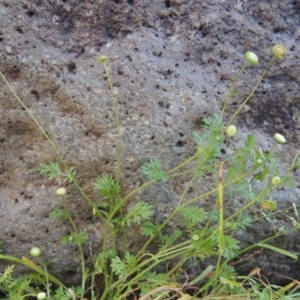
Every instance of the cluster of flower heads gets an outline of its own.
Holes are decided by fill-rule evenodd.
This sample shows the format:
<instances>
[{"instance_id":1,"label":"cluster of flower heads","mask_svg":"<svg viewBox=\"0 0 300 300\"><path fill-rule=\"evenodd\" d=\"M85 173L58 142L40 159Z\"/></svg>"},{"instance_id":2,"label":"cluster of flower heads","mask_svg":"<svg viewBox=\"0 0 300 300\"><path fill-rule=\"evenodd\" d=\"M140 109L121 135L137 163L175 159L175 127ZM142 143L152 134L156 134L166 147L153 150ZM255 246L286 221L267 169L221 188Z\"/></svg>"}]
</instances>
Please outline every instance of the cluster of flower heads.
<instances>
[{"instance_id":1,"label":"cluster of flower heads","mask_svg":"<svg viewBox=\"0 0 300 300\"><path fill-rule=\"evenodd\" d=\"M287 48L282 45L275 45L272 49L272 53L275 58L285 58L287 55ZM245 56L246 60L249 64L256 65L259 63L259 59L258 57L254 52L248 51Z\"/></svg>"},{"instance_id":2,"label":"cluster of flower heads","mask_svg":"<svg viewBox=\"0 0 300 300\"><path fill-rule=\"evenodd\" d=\"M226 129L226 135L230 137L232 137L236 134L237 130L236 126L234 125L229 125ZM280 144L285 144L286 142L286 140L284 136L278 133L277 132L274 136L275 141Z\"/></svg>"},{"instance_id":3,"label":"cluster of flower heads","mask_svg":"<svg viewBox=\"0 0 300 300\"><path fill-rule=\"evenodd\" d=\"M287 55L287 48L282 45L275 45L272 49L272 53L274 58L278 58L281 59L286 57ZM260 62L258 57L254 52L248 51L245 56L247 62L252 65L256 65ZM261 204L261 208L265 210L274 211L276 208L276 202L272 200L264 200ZM234 125L230 125L226 128L226 132L225 130L227 136L232 137L236 134L237 130L236 126ZM286 140L284 136L278 133L277 132L274 136L275 141L280 144L282 144L286 143ZM278 186L281 182L281 180L279 176L273 176L270 181L274 186ZM195 240L195 238L193 235L193 239Z\"/></svg>"}]
</instances>

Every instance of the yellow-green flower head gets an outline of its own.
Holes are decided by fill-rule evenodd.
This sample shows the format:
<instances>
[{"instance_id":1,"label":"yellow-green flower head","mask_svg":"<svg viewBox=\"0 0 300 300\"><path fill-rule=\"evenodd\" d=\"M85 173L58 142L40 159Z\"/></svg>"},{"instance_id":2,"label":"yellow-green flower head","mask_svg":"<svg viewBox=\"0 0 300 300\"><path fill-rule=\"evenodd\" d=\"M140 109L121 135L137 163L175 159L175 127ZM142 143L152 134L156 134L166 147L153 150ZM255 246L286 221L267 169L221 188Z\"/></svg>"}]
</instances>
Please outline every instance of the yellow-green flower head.
<instances>
[{"instance_id":1,"label":"yellow-green flower head","mask_svg":"<svg viewBox=\"0 0 300 300\"><path fill-rule=\"evenodd\" d=\"M284 136L278 133L277 132L274 136L275 140L279 143L282 144L286 143L286 140Z\"/></svg>"},{"instance_id":2,"label":"yellow-green flower head","mask_svg":"<svg viewBox=\"0 0 300 300\"><path fill-rule=\"evenodd\" d=\"M56 193L58 196L62 196L66 195L67 192L65 188L61 187L62 188L58 188L56 191Z\"/></svg>"},{"instance_id":3,"label":"yellow-green flower head","mask_svg":"<svg viewBox=\"0 0 300 300\"><path fill-rule=\"evenodd\" d=\"M273 185L278 185L282 182L281 181L280 177L276 176L275 176L273 177L272 177L271 181Z\"/></svg>"},{"instance_id":4,"label":"yellow-green flower head","mask_svg":"<svg viewBox=\"0 0 300 300\"><path fill-rule=\"evenodd\" d=\"M31 256L35 257L39 257L41 254L41 249L37 247L33 247L32 249L31 247L30 254Z\"/></svg>"},{"instance_id":5,"label":"yellow-green flower head","mask_svg":"<svg viewBox=\"0 0 300 300\"><path fill-rule=\"evenodd\" d=\"M249 64L256 65L260 62L259 61L258 57L254 52L248 51L245 56L246 60Z\"/></svg>"},{"instance_id":6,"label":"yellow-green flower head","mask_svg":"<svg viewBox=\"0 0 300 300\"><path fill-rule=\"evenodd\" d=\"M275 45L272 49L272 53L275 57L280 58L284 58L286 57L288 52L285 46L281 45Z\"/></svg>"},{"instance_id":7,"label":"yellow-green flower head","mask_svg":"<svg viewBox=\"0 0 300 300\"><path fill-rule=\"evenodd\" d=\"M108 59L108 57L104 55L103 55L99 57L98 60L99 62L104 64Z\"/></svg>"},{"instance_id":8,"label":"yellow-green flower head","mask_svg":"<svg viewBox=\"0 0 300 300\"><path fill-rule=\"evenodd\" d=\"M262 209L270 211L274 211L276 209L276 205L277 206L275 201L270 200L266 200L262 202L261 207Z\"/></svg>"},{"instance_id":9,"label":"yellow-green flower head","mask_svg":"<svg viewBox=\"0 0 300 300\"><path fill-rule=\"evenodd\" d=\"M236 126L232 125L228 126L226 130L226 134L230 137L233 137L236 133L237 130Z\"/></svg>"},{"instance_id":10,"label":"yellow-green flower head","mask_svg":"<svg viewBox=\"0 0 300 300\"><path fill-rule=\"evenodd\" d=\"M39 300L43 300L47 298L47 296L45 292L41 292L37 294L37 299Z\"/></svg>"},{"instance_id":11,"label":"yellow-green flower head","mask_svg":"<svg viewBox=\"0 0 300 300\"><path fill-rule=\"evenodd\" d=\"M198 241L200 237L198 236L200 235L194 234L192 237L192 238L194 241Z\"/></svg>"},{"instance_id":12,"label":"yellow-green flower head","mask_svg":"<svg viewBox=\"0 0 300 300\"><path fill-rule=\"evenodd\" d=\"M260 159L258 159L257 158L256 163L260 165L261 164L264 162Z\"/></svg>"}]
</instances>

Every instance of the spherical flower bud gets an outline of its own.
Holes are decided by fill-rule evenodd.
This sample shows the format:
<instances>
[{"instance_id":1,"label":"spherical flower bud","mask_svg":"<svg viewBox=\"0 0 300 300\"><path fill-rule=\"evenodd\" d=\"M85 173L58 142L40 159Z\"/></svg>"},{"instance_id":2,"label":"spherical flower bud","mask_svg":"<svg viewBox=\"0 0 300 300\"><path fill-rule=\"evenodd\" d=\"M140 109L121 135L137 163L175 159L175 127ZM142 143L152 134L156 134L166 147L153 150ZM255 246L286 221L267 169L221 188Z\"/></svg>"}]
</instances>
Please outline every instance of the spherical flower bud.
<instances>
[{"instance_id":1,"label":"spherical flower bud","mask_svg":"<svg viewBox=\"0 0 300 300\"><path fill-rule=\"evenodd\" d=\"M199 239L199 235L195 234L192 236L192 238L194 241L198 241Z\"/></svg>"},{"instance_id":2,"label":"spherical flower bud","mask_svg":"<svg viewBox=\"0 0 300 300\"><path fill-rule=\"evenodd\" d=\"M58 196L62 196L66 195L66 189L62 187L60 189L59 187L56 191L56 193Z\"/></svg>"},{"instance_id":3,"label":"spherical flower bud","mask_svg":"<svg viewBox=\"0 0 300 300\"><path fill-rule=\"evenodd\" d=\"M226 134L230 137L233 137L236 133L237 130L236 126L232 125L228 126L226 130Z\"/></svg>"},{"instance_id":4,"label":"spherical flower bud","mask_svg":"<svg viewBox=\"0 0 300 300\"><path fill-rule=\"evenodd\" d=\"M256 163L260 165L261 164L264 162L260 159L258 159L257 158Z\"/></svg>"},{"instance_id":5,"label":"spherical flower bud","mask_svg":"<svg viewBox=\"0 0 300 300\"><path fill-rule=\"evenodd\" d=\"M39 300L43 300L47 298L47 296L45 292L41 292L37 294L37 299Z\"/></svg>"},{"instance_id":6,"label":"spherical flower bud","mask_svg":"<svg viewBox=\"0 0 300 300\"><path fill-rule=\"evenodd\" d=\"M286 143L286 141L285 137L278 133L277 132L274 136L275 140L279 143L282 144Z\"/></svg>"},{"instance_id":7,"label":"spherical flower bud","mask_svg":"<svg viewBox=\"0 0 300 300\"><path fill-rule=\"evenodd\" d=\"M248 51L245 56L246 60L249 64L256 65L260 62L259 61L258 56L254 53L250 51Z\"/></svg>"},{"instance_id":8,"label":"spherical flower bud","mask_svg":"<svg viewBox=\"0 0 300 300\"><path fill-rule=\"evenodd\" d=\"M281 181L280 177L276 176L275 176L273 177L272 177L271 181L273 185L278 185L282 182Z\"/></svg>"},{"instance_id":9,"label":"spherical flower bud","mask_svg":"<svg viewBox=\"0 0 300 300\"><path fill-rule=\"evenodd\" d=\"M285 58L287 55L287 50L285 46L281 45L275 45L272 49L272 53L275 57L280 58Z\"/></svg>"},{"instance_id":10,"label":"spherical flower bud","mask_svg":"<svg viewBox=\"0 0 300 300\"><path fill-rule=\"evenodd\" d=\"M31 256L35 257L39 257L41 254L41 249L37 247L32 247L34 248L31 248L30 252Z\"/></svg>"},{"instance_id":11,"label":"spherical flower bud","mask_svg":"<svg viewBox=\"0 0 300 300\"><path fill-rule=\"evenodd\" d=\"M108 57L104 55L103 55L98 58L98 59L100 63L104 64L108 59Z\"/></svg>"}]
</instances>

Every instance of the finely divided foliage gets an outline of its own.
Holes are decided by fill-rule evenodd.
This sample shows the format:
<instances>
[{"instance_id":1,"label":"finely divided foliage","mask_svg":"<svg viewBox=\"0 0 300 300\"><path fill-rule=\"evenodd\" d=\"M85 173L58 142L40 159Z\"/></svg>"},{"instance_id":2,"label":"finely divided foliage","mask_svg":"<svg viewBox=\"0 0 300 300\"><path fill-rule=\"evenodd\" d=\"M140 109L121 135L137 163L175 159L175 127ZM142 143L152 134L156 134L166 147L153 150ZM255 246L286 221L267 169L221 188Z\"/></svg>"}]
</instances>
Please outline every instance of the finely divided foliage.
<instances>
[{"instance_id":1,"label":"finely divided foliage","mask_svg":"<svg viewBox=\"0 0 300 300\"><path fill-rule=\"evenodd\" d=\"M70 244L78 248L81 265L81 285L77 287L67 287L59 280L48 272L47 265L40 257L33 257L32 261L25 257L21 259L12 256L0 254L0 258L25 265L36 272L17 278L12 277L14 266L8 266L0 277L0 289L8 299L16 300L25 299L83 300L172 299L184 300L195 299L299 299L299 281L294 281L283 287L274 286L263 279L257 266L248 276L237 276L232 263L233 259L243 260L241 255L257 247L266 249L297 259L295 254L272 245L271 240L300 228L300 222L297 207L293 205L293 215L287 212L281 211L291 222L290 228L277 227L273 219L276 203L272 198L277 188L293 183L291 177L293 170L300 166L299 150L296 154L287 173L282 175L280 169L280 158L274 154L277 143L286 143L285 138L279 134L275 134L274 145L268 152L257 147L254 135L248 135L243 146L231 150L230 155L222 153L226 140L235 137L238 133L237 125L232 124L243 107L255 92L270 66L276 59L285 57L287 53L283 46L277 44L273 51L273 56L248 97L244 100L232 116L226 116L226 108L232 95L241 95L235 89L236 82L247 67L254 67L259 61L257 56L252 52L247 52L245 64L234 79L226 96L222 113L203 118L203 126L193 134L196 149L195 154L171 170L165 170L161 161L156 158L148 160L141 168L141 174L149 180L128 194L123 191L121 183L120 153L121 149L120 130L116 97L113 92L112 84L106 63L109 57L103 56L98 59L104 67L111 91L118 135L115 174L105 174L96 178L94 183L95 199L90 198L81 187L77 181L75 168L67 165L54 144L29 110L16 94L1 72L1 77L41 131L58 157L58 162L40 163L39 172L52 180L59 178L62 184L69 182L75 185L78 191L91 207L91 217L101 224L102 247L98 250L87 246L93 244L86 232L78 229L78 225L65 200L69 193L61 186L56 192L61 201L59 206L51 213L51 217L70 224L69 233L61 239L62 244ZM184 188L176 206L164 219L157 217L157 212L152 203L137 199L136 195L143 189L158 181L164 184L172 184L172 179L182 177L189 180ZM257 220L250 217L246 210L258 204L259 209L258 214L272 225L274 232L273 236L242 249L235 235L236 231L240 233L250 227ZM238 197L243 201L243 206L235 211L229 211L226 205ZM190 269L201 261L207 266L197 276L191 277ZM212 183L205 184L205 190L199 185L198 181L205 182L205 178L211 178ZM87 248L92 261L88 268L86 264ZM198 192L191 198L187 196L190 188ZM202 199L208 199L212 206L203 206ZM140 238L132 240L134 234ZM135 250L131 247L134 241Z\"/></svg>"}]
</instances>

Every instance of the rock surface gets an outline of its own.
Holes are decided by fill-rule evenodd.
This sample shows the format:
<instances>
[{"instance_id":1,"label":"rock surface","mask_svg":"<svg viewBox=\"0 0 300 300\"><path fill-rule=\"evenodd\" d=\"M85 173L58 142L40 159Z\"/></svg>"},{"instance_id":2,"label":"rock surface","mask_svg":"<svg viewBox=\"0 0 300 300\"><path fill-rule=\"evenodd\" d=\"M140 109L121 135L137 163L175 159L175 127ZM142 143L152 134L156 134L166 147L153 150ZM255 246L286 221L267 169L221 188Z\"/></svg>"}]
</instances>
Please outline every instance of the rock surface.
<instances>
[{"instance_id":1,"label":"rock surface","mask_svg":"<svg viewBox=\"0 0 300 300\"><path fill-rule=\"evenodd\" d=\"M144 182L139 167L154 156L162 160L165 170L174 167L195 151L191 132L201 130L201 119L221 110L230 82L243 64L246 51L252 50L259 56L261 64L248 69L239 82L238 89L246 93L250 91L271 55L272 46L280 43L287 47L289 54L286 59L274 62L267 76L236 122L240 129L234 141L227 145L228 151L243 140L248 133L254 133L263 150L271 148L274 133L279 132L286 136L288 144L277 149L285 154L284 162L289 163L298 148L300 139L299 74L300 4L299 0L273 1L168 0L162 1L113 0L109 1L55 0L0 0L0 69L16 91L56 144L69 165L75 166L84 190L93 197L93 180L99 175L114 172L116 137L114 115L106 76L97 59L101 54L109 56L109 67L118 103L122 134L122 183L126 192ZM1 80L0 91L0 186L1 237L6 254L20 256L28 255L31 246L40 246L46 259L52 261L50 271L70 285L78 282L80 277L78 254L73 248L60 245L60 238L71 230L68 225L49 217L49 213L61 204L54 192L61 182L51 182L36 172L39 162L57 161L55 155L37 128ZM235 267L244 275L257 266L274 283L283 282L280 273L299 280L299 263L273 252L263 250ZM79 227L89 232L94 250L100 247L102 225L94 221L91 210L70 184L67 203ZM158 219L163 219L176 204L185 182L157 184L139 196L155 205ZM262 220L241 237L244 245L261 240L272 233L272 225ZM299 205L299 188L281 189L274 196L280 209L291 207L292 203ZM295 233L274 241L275 246L300 254L299 234ZM290 219L280 214L273 218L278 226L290 224ZM243 98L234 97L227 110L233 113ZM227 209L235 209L238 204L233 199ZM87 247L85 256L89 261L90 253ZM192 191L190 197L198 192Z\"/></svg>"}]
</instances>

